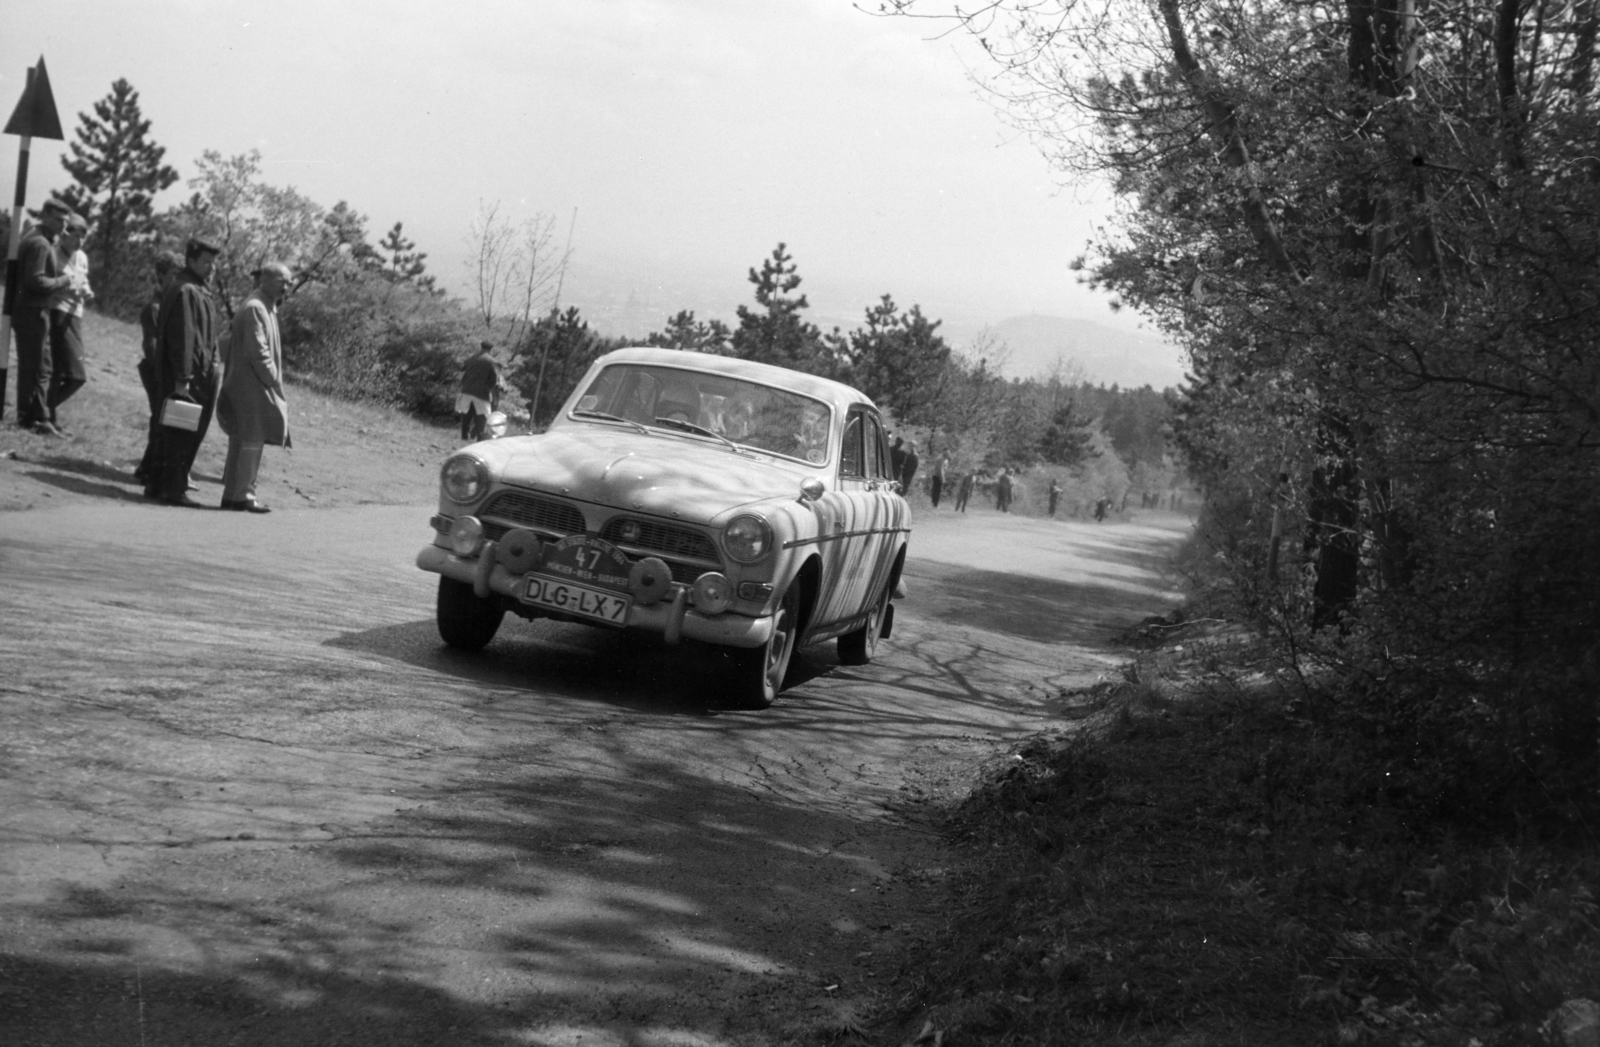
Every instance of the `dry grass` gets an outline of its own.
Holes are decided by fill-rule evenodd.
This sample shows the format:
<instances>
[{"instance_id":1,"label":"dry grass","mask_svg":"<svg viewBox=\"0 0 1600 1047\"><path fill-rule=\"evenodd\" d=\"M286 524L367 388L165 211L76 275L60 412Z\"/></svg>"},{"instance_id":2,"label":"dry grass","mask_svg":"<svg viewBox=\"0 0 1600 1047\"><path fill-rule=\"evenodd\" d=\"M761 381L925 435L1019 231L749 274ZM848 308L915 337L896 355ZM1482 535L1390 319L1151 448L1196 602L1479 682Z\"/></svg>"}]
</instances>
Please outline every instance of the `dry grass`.
<instances>
[{"instance_id":1,"label":"dry grass","mask_svg":"<svg viewBox=\"0 0 1600 1047\"><path fill-rule=\"evenodd\" d=\"M16 370L14 362L6 392L5 424L0 426L0 510L27 509L89 499L138 499L141 489L131 475L143 451L149 408L136 371L140 341L138 327L91 313L84 318L89 383L59 410L59 419L74 437L63 441L20 430L15 425ZM291 382L288 389L293 450L267 449L258 495L271 506L287 508L376 503L429 503L435 496L438 466L459 441L451 428L427 424L385 408L339 401ZM218 502L226 436L214 424L196 462L195 477L202 488L196 497L210 505Z\"/></svg>"}]
</instances>

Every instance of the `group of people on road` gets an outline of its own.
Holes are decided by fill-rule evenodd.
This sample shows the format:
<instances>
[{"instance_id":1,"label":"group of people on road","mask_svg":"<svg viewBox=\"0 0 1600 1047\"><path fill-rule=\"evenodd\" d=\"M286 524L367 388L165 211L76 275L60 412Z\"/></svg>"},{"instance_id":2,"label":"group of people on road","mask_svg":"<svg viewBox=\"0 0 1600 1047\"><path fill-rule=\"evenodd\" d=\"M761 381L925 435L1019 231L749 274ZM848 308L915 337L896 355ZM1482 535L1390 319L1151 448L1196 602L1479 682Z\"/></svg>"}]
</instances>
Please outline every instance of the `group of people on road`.
<instances>
[{"instance_id":1,"label":"group of people on road","mask_svg":"<svg viewBox=\"0 0 1600 1047\"><path fill-rule=\"evenodd\" d=\"M81 324L84 303L94 295L88 280L89 262L81 246L88 234L88 221L54 198L43 206L37 222L21 242L17 260L17 293L12 315L18 356L17 421L21 427L55 439L70 436L60 422L58 410L86 381Z\"/></svg>"}]
</instances>

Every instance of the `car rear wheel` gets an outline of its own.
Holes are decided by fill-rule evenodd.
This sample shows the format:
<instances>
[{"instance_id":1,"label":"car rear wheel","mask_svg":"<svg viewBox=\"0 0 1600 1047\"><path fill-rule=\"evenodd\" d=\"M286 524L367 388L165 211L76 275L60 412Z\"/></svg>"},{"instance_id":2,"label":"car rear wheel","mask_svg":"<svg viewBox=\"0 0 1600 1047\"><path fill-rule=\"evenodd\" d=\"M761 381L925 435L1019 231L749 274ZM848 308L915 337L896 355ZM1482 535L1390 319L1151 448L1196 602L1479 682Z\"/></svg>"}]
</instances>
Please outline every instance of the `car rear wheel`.
<instances>
[{"instance_id":1,"label":"car rear wheel","mask_svg":"<svg viewBox=\"0 0 1600 1047\"><path fill-rule=\"evenodd\" d=\"M889 607L891 592L890 582L886 579L879 597L874 603L867 621L859 628L838 638L837 651L841 663L847 665L864 665L871 662L883 630L884 622Z\"/></svg>"},{"instance_id":2,"label":"car rear wheel","mask_svg":"<svg viewBox=\"0 0 1600 1047\"><path fill-rule=\"evenodd\" d=\"M771 705L781 690L795 649L799 631L800 586L797 580L787 588L774 615L773 630L766 643L760 647L730 649L728 689L731 702L737 708L764 709Z\"/></svg>"},{"instance_id":3,"label":"car rear wheel","mask_svg":"<svg viewBox=\"0 0 1600 1047\"><path fill-rule=\"evenodd\" d=\"M468 651L479 651L494 638L505 612L498 602L481 598L476 595L471 584L440 576L436 608L437 627L442 640L450 647Z\"/></svg>"}]
</instances>

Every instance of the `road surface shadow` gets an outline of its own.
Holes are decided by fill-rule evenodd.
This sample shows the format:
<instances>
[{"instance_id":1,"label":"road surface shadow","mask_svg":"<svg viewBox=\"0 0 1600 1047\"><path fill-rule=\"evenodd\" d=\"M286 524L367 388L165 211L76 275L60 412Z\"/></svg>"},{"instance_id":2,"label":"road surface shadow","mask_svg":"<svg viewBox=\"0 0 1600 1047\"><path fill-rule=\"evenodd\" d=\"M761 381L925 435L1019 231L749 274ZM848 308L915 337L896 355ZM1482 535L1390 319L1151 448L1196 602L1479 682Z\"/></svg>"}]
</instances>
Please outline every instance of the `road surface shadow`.
<instances>
[{"instance_id":1,"label":"road surface shadow","mask_svg":"<svg viewBox=\"0 0 1600 1047\"><path fill-rule=\"evenodd\" d=\"M686 771L671 759L632 751L605 775L553 779L536 769L541 751L506 752L492 775L473 776L422 807L365 826L357 837L299 849L293 877L271 886L210 874L200 856L185 874L149 872L20 909L23 922L49 929L27 952L0 953L0 1042L21 1047L122 1043L182 1045L577 1043L751 1045L818 1040L823 1030L793 1026L828 1003L869 998L889 987L895 972L886 964L944 904L925 878L926 854L854 819Z\"/></svg>"},{"instance_id":2,"label":"road surface shadow","mask_svg":"<svg viewBox=\"0 0 1600 1047\"><path fill-rule=\"evenodd\" d=\"M713 646L687 641L675 647L647 635L542 620L529 622L508 615L495 639L482 652L463 652L443 645L433 621L425 620L343 634L323 642L327 646L374 654L492 688L518 690L598 702L634 710L704 716L729 709L725 654ZM837 663L831 642L796 653L785 685L793 687L825 673Z\"/></svg>"},{"instance_id":3,"label":"road surface shadow","mask_svg":"<svg viewBox=\"0 0 1600 1047\"><path fill-rule=\"evenodd\" d=\"M139 502L143 500L141 490L131 490L124 486L114 486L110 484L83 479L76 474L31 470L23 473L26 477L57 488L77 494L129 502ZM117 473L117 482L123 484L133 482Z\"/></svg>"}]
</instances>

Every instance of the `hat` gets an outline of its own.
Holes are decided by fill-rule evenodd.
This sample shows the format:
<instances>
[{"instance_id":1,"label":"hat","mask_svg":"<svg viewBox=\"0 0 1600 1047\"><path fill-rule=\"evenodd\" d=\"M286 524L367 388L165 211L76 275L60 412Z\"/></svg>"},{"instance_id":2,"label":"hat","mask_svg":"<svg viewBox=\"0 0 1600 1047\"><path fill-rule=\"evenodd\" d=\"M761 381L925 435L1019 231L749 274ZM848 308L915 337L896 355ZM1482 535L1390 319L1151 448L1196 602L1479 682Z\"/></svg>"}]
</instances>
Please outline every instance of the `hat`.
<instances>
[{"instance_id":1,"label":"hat","mask_svg":"<svg viewBox=\"0 0 1600 1047\"><path fill-rule=\"evenodd\" d=\"M64 216L72 214L70 208L58 199L52 198L44 202L41 208L41 212L47 214L51 214Z\"/></svg>"},{"instance_id":2,"label":"hat","mask_svg":"<svg viewBox=\"0 0 1600 1047\"><path fill-rule=\"evenodd\" d=\"M485 340L485 341L480 342L480 351L492 351L495 347L494 342Z\"/></svg>"},{"instance_id":3,"label":"hat","mask_svg":"<svg viewBox=\"0 0 1600 1047\"><path fill-rule=\"evenodd\" d=\"M266 263L252 271L251 275L258 278L265 272L272 272L286 283L292 281L293 275L289 267L285 263L275 261Z\"/></svg>"},{"instance_id":4,"label":"hat","mask_svg":"<svg viewBox=\"0 0 1600 1047\"><path fill-rule=\"evenodd\" d=\"M88 227L88 223L82 215L69 211L66 215L66 224L69 229L80 231L86 231Z\"/></svg>"},{"instance_id":5,"label":"hat","mask_svg":"<svg viewBox=\"0 0 1600 1047\"><path fill-rule=\"evenodd\" d=\"M186 246L186 256L192 256L203 253L220 254L221 250L214 242L197 236L193 236L188 239Z\"/></svg>"}]
</instances>

